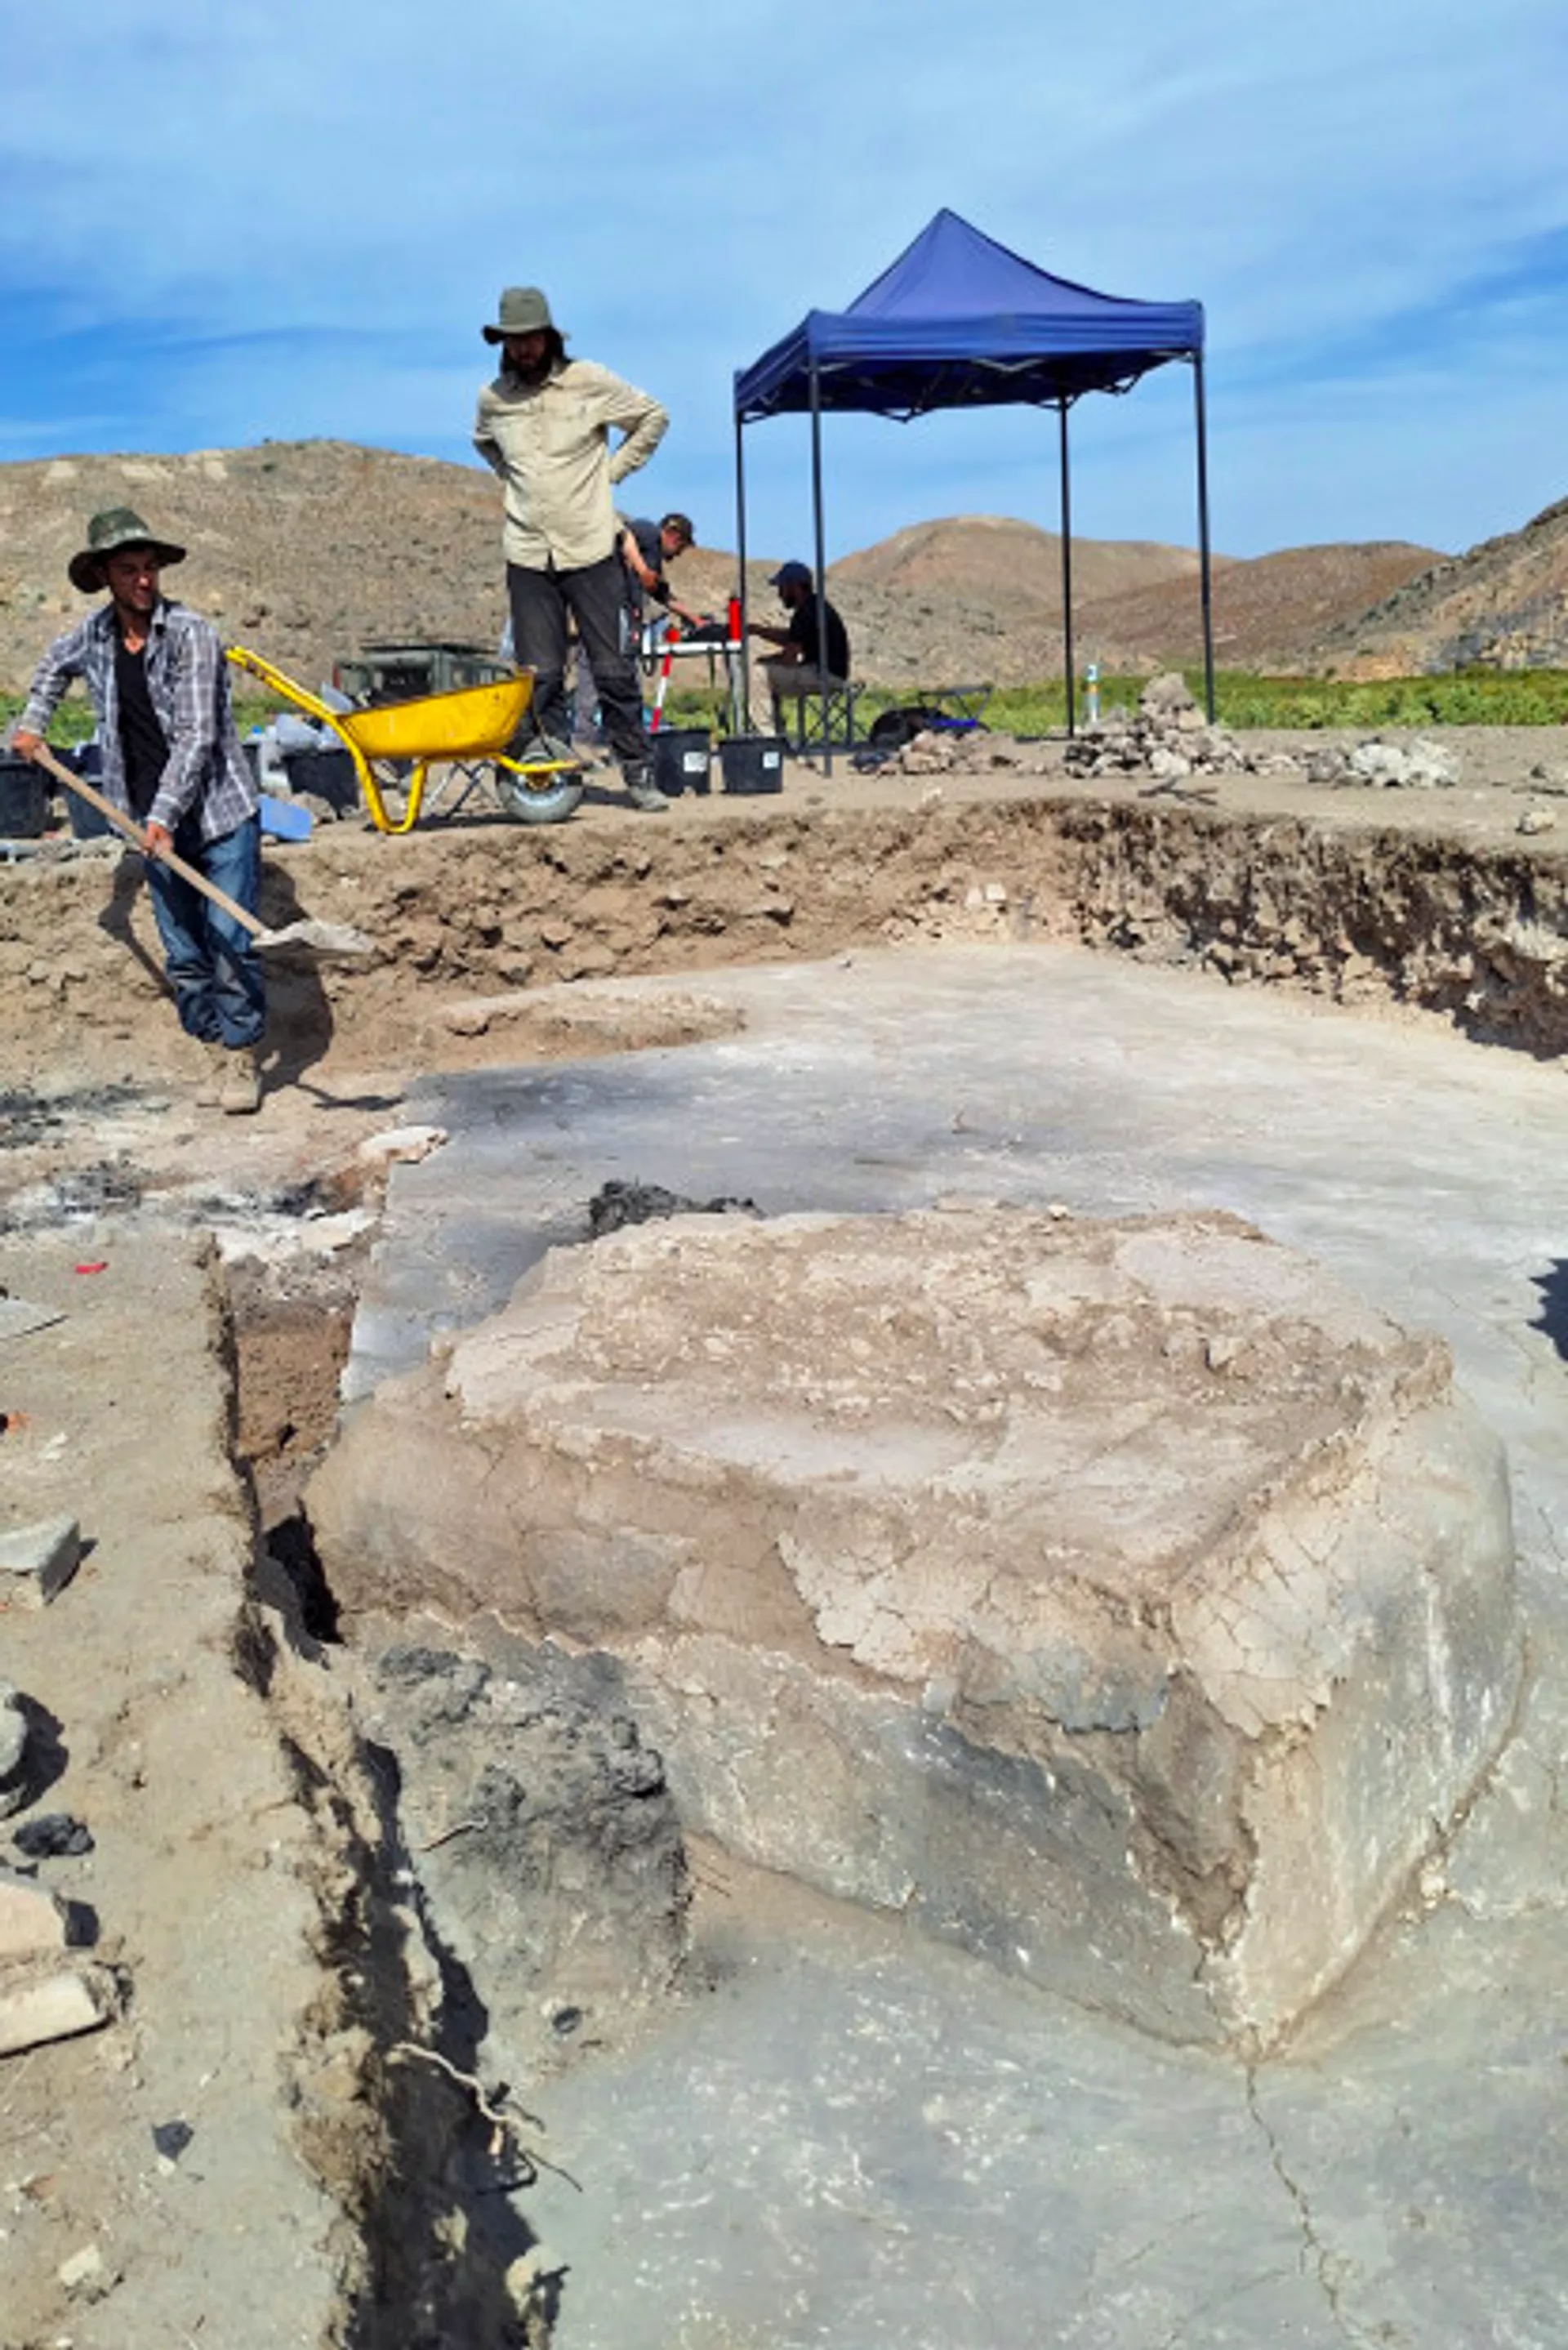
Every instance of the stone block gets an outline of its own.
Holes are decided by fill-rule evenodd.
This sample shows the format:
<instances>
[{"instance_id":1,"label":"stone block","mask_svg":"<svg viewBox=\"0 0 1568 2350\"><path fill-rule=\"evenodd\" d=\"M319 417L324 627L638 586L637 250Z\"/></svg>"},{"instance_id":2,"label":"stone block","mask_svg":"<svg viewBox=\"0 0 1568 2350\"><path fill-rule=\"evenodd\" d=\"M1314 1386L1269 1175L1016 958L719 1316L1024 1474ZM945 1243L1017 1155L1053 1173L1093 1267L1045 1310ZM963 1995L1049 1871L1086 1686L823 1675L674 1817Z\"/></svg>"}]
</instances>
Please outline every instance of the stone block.
<instances>
[{"instance_id":1,"label":"stone block","mask_svg":"<svg viewBox=\"0 0 1568 2350\"><path fill-rule=\"evenodd\" d=\"M102 1968L82 1967L29 1981L0 1985L0 2057L100 2028L119 2012L114 1980Z\"/></svg>"},{"instance_id":2,"label":"stone block","mask_svg":"<svg viewBox=\"0 0 1568 2350\"><path fill-rule=\"evenodd\" d=\"M79 1526L75 1517L62 1516L0 1533L0 1605L17 1602L33 1607L47 1605L70 1580L80 1560L82 1548Z\"/></svg>"},{"instance_id":3,"label":"stone block","mask_svg":"<svg viewBox=\"0 0 1568 2350\"><path fill-rule=\"evenodd\" d=\"M63 1901L33 1879L0 1866L0 1963L65 1948L68 1939L68 1912Z\"/></svg>"},{"instance_id":4,"label":"stone block","mask_svg":"<svg viewBox=\"0 0 1568 2350\"><path fill-rule=\"evenodd\" d=\"M548 1255L498 1315L358 1409L307 1497L324 1565L347 1608L428 1607L608 1651L687 1821L763 1865L900 1913L1027 1976L1173 2038L1270 2044L1344 1969L1494 1756L1511 1721L1521 1668L1508 1485L1501 1447L1456 1389L1442 1342L1399 1329L1305 1260L1223 1214L1089 1222L1030 1211L962 1208L900 1217L679 1218Z\"/></svg>"},{"instance_id":5,"label":"stone block","mask_svg":"<svg viewBox=\"0 0 1568 2350\"><path fill-rule=\"evenodd\" d=\"M9 1683L0 1679L0 1818L5 1818L23 1807L31 1798L31 1784L28 1768L29 1723L18 1691Z\"/></svg>"}]
</instances>

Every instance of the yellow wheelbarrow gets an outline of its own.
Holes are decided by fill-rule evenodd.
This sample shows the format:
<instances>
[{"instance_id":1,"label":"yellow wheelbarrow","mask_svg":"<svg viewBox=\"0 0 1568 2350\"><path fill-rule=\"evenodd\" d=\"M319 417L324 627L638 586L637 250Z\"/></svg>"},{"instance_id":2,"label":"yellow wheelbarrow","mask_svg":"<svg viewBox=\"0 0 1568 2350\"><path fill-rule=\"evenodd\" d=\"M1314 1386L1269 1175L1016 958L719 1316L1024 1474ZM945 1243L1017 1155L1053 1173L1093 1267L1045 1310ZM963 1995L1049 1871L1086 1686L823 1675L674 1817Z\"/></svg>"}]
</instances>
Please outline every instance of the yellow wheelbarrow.
<instances>
[{"instance_id":1,"label":"yellow wheelbarrow","mask_svg":"<svg viewBox=\"0 0 1568 2350\"><path fill-rule=\"evenodd\" d=\"M534 677L530 670L494 681L364 710L337 712L255 652L238 645L226 648L228 660L331 731L349 753L371 820L381 833L404 834L413 829L424 801L427 770L438 764L457 767L472 781L483 765L504 812L524 823L552 823L571 816L585 789L581 768L567 756L514 759L509 753L531 701ZM407 794L403 814L395 821L388 811L382 791L392 786Z\"/></svg>"}]
</instances>

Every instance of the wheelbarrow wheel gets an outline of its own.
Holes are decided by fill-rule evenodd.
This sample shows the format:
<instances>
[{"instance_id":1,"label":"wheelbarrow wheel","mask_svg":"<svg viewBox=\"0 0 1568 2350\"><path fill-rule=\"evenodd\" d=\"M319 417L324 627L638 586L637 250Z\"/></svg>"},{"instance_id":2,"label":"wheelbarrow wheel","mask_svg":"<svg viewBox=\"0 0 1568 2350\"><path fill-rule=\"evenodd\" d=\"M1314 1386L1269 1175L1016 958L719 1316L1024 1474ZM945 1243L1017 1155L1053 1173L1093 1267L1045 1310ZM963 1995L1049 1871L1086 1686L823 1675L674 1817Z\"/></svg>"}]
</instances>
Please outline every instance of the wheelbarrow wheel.
<instances>
[{"instance_id":1,"label":"wheelbarrow wheel","mask_svg":"<svg viewBox=\"0 0 1568 2350\"><path fill-rule=\"evenodd\" d=\"M502 806L518 822L541 825L564 821L573 814L584 795L582 772L575 764L565 770L552 765L552 771L532 776L499 764L493 771L496 794ZM546 737L535 736L524 746L514 747L509 755L523 764L570 760L570 747Z\"/></svg>"}]
</instances>

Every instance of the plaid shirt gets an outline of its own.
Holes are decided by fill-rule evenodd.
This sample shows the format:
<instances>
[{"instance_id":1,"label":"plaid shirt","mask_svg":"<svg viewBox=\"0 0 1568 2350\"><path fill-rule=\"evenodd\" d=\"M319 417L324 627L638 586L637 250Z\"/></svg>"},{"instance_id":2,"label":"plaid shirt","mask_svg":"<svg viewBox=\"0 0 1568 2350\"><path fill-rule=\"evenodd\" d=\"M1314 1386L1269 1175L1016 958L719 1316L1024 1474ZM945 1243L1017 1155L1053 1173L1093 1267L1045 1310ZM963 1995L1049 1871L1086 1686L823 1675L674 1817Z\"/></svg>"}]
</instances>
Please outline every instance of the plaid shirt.
<instances>
[{"instance_id":1,"label":"plaid shirt","mask_svg":"<svg viewBox=\"0 0 1568 2350\"><path fill-rule=\"evenodd\" d=\"M204 842L222 837L256 813L257 793L234 724L228 671L220 637L213 625L177 603L161 599L151 620L144 662L149 695L169 745L169 757L147 818L174 831L185 815L196 813ZM72 680L83 680L98 715L104 795L130 815L116 679L116 626L112 606L106 603L49 647L36 672L18 730L42 735Z\"/></svg>"}]
</instances>

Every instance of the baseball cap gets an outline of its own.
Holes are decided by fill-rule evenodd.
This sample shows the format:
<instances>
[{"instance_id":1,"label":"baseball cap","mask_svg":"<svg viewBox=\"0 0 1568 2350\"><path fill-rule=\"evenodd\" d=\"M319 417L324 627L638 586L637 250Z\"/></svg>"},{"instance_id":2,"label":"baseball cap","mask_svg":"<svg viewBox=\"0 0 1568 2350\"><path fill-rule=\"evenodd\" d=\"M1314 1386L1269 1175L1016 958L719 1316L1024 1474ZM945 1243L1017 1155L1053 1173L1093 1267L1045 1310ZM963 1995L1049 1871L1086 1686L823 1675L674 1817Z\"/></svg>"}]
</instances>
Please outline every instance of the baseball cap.
<instances>
[{"instance_id":1,"label":"baseball cap","mask_svg":"<svg viewBox=\"0 0 1568 2350\"><path fill-rule=\"evenodd\" d=\"M814 582L811 567L799 560L790 560L784 563L774 574L771 575L769 584L777 587L798 585L809 587Z\"/></svg>"}]
</instances>

